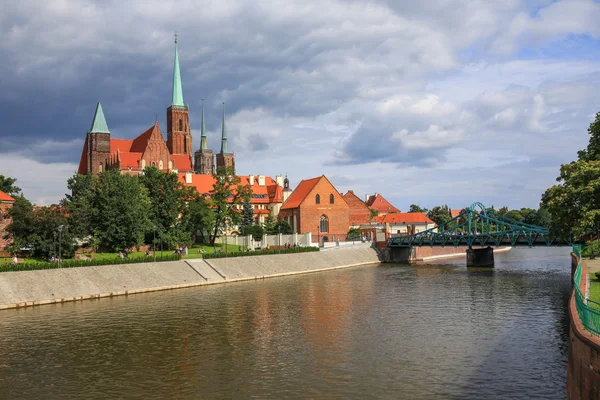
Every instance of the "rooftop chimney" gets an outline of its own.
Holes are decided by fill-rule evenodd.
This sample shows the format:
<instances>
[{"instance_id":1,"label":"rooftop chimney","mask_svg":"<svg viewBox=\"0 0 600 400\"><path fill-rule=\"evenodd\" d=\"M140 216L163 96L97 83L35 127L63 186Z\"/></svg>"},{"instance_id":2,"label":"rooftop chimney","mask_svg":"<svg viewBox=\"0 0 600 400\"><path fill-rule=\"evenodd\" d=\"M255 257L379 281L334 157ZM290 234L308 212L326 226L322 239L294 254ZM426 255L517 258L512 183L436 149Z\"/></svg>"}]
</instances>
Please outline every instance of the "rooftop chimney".
<instances>
[{"instance_id":1,"label":"rooftop chimney","mask_svg":"<svg viewBox=\"0 0 600 400\"><path fill-rule=\"evenodd\" d=\"M192 184L192 173L190 172L186 172L185 176L185 180L186 184Z\"/></svg>"},{"instance_id":2,"label":"rooftop chimney","mask_svg":"<svg viewBox=\"0 0 600 400\"><path fill-rule=\"evenodd\" d=\"M252 186L254 185L254 175L249 175L249 185Z\"/></svg>"}]
</instances>

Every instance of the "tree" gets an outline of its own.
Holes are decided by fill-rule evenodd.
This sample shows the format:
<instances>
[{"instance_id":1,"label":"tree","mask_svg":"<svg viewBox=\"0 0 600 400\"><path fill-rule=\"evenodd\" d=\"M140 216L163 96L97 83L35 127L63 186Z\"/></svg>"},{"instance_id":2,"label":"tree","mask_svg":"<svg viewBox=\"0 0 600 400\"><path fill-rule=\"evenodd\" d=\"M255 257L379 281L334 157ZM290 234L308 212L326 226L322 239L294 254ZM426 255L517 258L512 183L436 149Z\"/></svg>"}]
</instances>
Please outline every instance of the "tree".
<instances>
[{"instance_id":1,"label":"tree","mask_svg":"<svg viewBox=\"0 0 600 400\"><path fill-rule=\"evenodd\" d=\"M213 177L215 181L213 188L210 192L210 197L209 204L214 213L214 224L209 244L214 245L216 238L220 233L225 231L226 226L238 225L241 221L242 216L238 209L245 199L251 197L251 187L248 185L240 185L241 179L235 175L234 169L230 167L218 167Z\"/></svg>"},{"instance_id":2,"label":"tree","mask_svg":"<svg viewBox=\"0 0 600 400\"><path fill-rule=\"evenodd\" d=\"M518 210L509 210L505 215L506 217L514 220L520 222L524 222L524 218L520 211Z\"/></svg>"},{"instance_id":3,"label":"tree","mask_svg":"<svg viewBox=\"0 0 600 400\"><path fill-rule=\"evenodd\" d=\"M7 194L11 196L15 196L19 194L22 190L14 184L17 182L15 178L5 177L4 175L0 175L0 191L2 191Z\"/></svg>"},{"instance_id":4,"label":"tree","mask_svg":"<svg viewBox=\"0 0 600 400\"><path fill-rule=\"evenodd\" d=\"M561 165L560 175L556 180L560 183L553 186L546 191L542 197L543 206L551 216L551 233L560 239L567 240L572 232L576 239L582 239L590 233L595 233L600 225L600 161L590 161L580 160L572 163Z\"/></svg>"},{"instance_id":5,"label":"tree","mask_svg":"<svg viewBox=\"0 0 600 400\"><path fill-rule=\"evenodd\" d=\"M288 235L293 233L293 229L292 228L288 222L284 220L279 220L281 221L277 221L274 227L274 231L273 234L277 234L279 233Z\"/></svg>"},{"instance_id":6,"label":"tree","mask_svg":"<svg viewBox=\"0 0 600 400\"><path fill-rule=\"evenodd\" d=\"M451 218L450 211L447 205L439 206L434 207L427 213L427 217L436 223L436 225L441 225L453 218Z\"/></svg>"},{"instance_id":7,"label":"tree","mask_svg":"<svg viewBox=\"0 0 600 400\"><path fill-rule=\"evenodd\" d=\"M360 229L356 228L350 228L347 235L347 240L360 240L362 236Z\"/></svg>"},{"instance_id":8,"label":"tree","mask_svg":"<svg viewBox=\"0 0 600 400\"><path fill-rule=\"evenodd\" d=\"M376 217L380 214L378 210L374 209L369 209L370 213L370 215L369 222L370 222Z\"/></svg>"},{"instance_id":9,"label":"tree","mask_svg":"<svg viewBox=\"0 0 600 400\"><path fill-rule=\"evenodd\" d=\"M254 226L254 211L251 203L249 197L244 199L243 203L242 214L242 220L240 226L240 230L242 235L246 235L251 234L246 232L247 228Z\"/></svg>"},{"instance_id":10,"label":"tree","mask_svg":"<svg viewBox=\"0 0 600 400\"><path fill-rule=\"evenodd\" d=\"M409 210L409 212L416 212L427 213L428 211L428 209L426 208L422 208L418 205L414 204L411 204Z\"/></svg>"},{"instance_id":11,"label":"tree","mask_svg":"<svg viewBox=\"0 0 600 400\"><path fill-rule=\"evenodd\" d=\"M192 199L188 203L183 215L182 220L186 227L186 231L191 233L193 242L206 244L209 243L213 227L214 227L214 212L210 209L209 202L202 196L196 192L192 195Z\"/></svg>"},{"instance_id":12,"label":"tree","mask_svg":"<svg viewBox=\"0 0 600 400\"><path fill-rule=\"evenodd\" d=\"M75 175L67 180L67 186L71 193L66 195L61 201L61 205L65 210L68 215L68 223L72 234L81 239L92 236L92 219L95 214L94 204L95 192L94 184L95 178L90 174L85 175Z\"/></svg>"},{"instance_id":13,"label":"tree","mask_svg":"<svg viewBox=\"0 0 600 400\"><path fill-rule=\"evenodd\" d=\"M265 233L265 229L260 225L248 225L244 226L242 234L245 235L251 235L255 241L260 241Z\"/></svg>"},{"instance_id":14,"label":"tree","mask_svg":"<svg viewBox=\"0 0 600 400\"><path fill-rule=\"evenodd\" d=\"M185 211L186 205L186 201L192 197L191 190L179 182L177 174L173 172L164 172L155 167L145 167L144 174L139 177L140 183L146 188L151 204L148 215L151 222L150 230L146 232L145 239L145 243L151 243L154 238L154 226L159 234L163 243L168 247L171 248L184 243L189 244L192 240L192 233L189 226L183 223L180 217Z\"/></svg>"},{"instance_id":15,"label":"tree","mask_svg":"<svg viewBox=\"0 0 600 400\"><path fill-rule=\"evenodd\" d=\"M11 221L6 228L6 233L4 238L11 241L11 243L8 247L8 250L12 253L17 253L22 249L31 247L30 239L33 232L33 205L23 196L16 196L12 207L9 211L7 217L11 219Z\"/></svg>"},{"instance_id":16,"label":"tree","mask_svg":"<svg viewBox=\"0 0 600 400\"><path fill-rule=\"evenodd\" d=\"M275 226L277 222L276 218L271 214L269 214L266 218L263 225L264 225L265 231L268 234L272 234L275 230Z\"/></svg>"},{"instance_id":17,"label":"tree","mask_svg":"<svg viewBox=\"0 0 600 400\"><path fill-rule=\"evenodd\" d=\"M588 132L590 135L590 139L586 150L582 150L578 152L579 160L584 161L600 161L600 113L596 113L595 120L589 125Z\"/></svg>"},{"instance_id":18,"label":"tree","mask_svg":"<svg viewBox=\"0 0 600 400\"><path fill-rule=\"evenodd\" d=\"M41 207L33 211L32 226L32 233L30 234L28 242L33 249L33 255L39 257L47 257L51 255L70 258L74 254L75 246L74 236L68 224L68 219L63 209L55 205L50 207Z\"/></svg>"}]
</instances>

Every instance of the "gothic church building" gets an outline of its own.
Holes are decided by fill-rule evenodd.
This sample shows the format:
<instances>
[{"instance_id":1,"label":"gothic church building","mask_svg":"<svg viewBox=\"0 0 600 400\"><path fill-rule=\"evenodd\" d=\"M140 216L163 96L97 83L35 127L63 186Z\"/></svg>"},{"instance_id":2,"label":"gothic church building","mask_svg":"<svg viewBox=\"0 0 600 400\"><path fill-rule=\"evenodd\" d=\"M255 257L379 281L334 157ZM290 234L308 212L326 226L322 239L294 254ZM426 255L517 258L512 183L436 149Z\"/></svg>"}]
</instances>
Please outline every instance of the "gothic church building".
<instances>
[{"instance_id":1,"label":"gothic church building","mask_svg":"<svg viewBox=\"0 0 600 400\"><path fill-rule=\"evenodd\" d=\"M79 174L97 174L103 170L116 169L124 173L138 175L148 166L154 166L164 171L172 171L176 173L194 173L206 175L212 175L215 169L215 157L212 150L208 149L204 117L204 104L202 104L201 139L200 149L193 154L192 149L192 136L189 119L189 107L184 104L176 38L173 77L172 104L167 110L167 140L165 141L158 122L133 140L112 138L100 103L97 104L92 124L84 143L78 171ZM216 166L226 166L235 168L234 154L228 151L223 103L222 137L221 150L216 156Z\"/></svg>"}]
</instances>

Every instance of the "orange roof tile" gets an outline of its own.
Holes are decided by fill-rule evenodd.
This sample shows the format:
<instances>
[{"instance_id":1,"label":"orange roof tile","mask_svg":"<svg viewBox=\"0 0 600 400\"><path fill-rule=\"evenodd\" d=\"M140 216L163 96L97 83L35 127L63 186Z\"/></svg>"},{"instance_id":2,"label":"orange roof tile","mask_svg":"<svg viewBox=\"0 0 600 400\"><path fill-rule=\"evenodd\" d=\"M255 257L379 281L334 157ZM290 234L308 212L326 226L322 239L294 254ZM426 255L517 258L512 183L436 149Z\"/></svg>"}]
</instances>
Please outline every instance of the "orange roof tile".
<instances>
[{"instance_id":1,"label":"orange roof tile","mask_svg":"<svg viewBox=\"0 0 600 400\"><path fill-rule=\"evenodd\" d=\"M310 179L301 181L284 204L281 209L291 209L299 207L300 205L316 185L323 176Z\"/></svg>"},{"instance_id":2,"label":"orange roof tile","mask_svg":"<svg viewBox=\"0 0 600 400\"><path fill-rule=\"evenodd\" d=\"M277 200L277 196L270 197L270 193L282 192L281 186L277 185L276 181L270 177L265 177L265 186L258 185L258 180L255 176L254 185L251 186L252 192L251 203L256 204L265 204L281 202L281 194ZM203 195L209 195L214 186L215 181L212 175L191 174L192 184L186 184L186 173L179 173L179 181L187 186L195 187L198 192ZM239 176L241 185L249 185L249 176Z\"/></svg>"},{"instance_id":3,"label":"orange roof tile","mask_svg":"<svg viewBox=\"0 0 600 400\"><path fill-rule=\"evenodd\" d=\"M7 202L13 202L14 200L13 198L4 192L2 191L0 191L0 201Z\"/></svg>"},{"instance_id":4,"label":"orange roof tile","mask_svg":"<svg viewBox=\"0 0 600 400\"><path fill-rule=\"evenodd\" d=\"M170 155L171 159L173 162L173 168L183 172L189 172L193 171L191 160L191 156L185 155Z\"/></svg>"},{"instance_id":5,"label":"orange roof tile","mask_svg":"<svg viewBox=\"0 0 600 400\"><path fill-rule=\"evenodd\" d=\"M157 127L157 123L150 128L134 139L131 144L129 151L143 153L146 149L147 144L153 131Z\"/></svg>"},{"instance_id":6,"label":"orange roof tile","mask_svg":"<svg viewBox=\"0 0 600 400\"><path fill-rule=\"evenodd\" d=\"M142 153L132 152L122 152L119 154L119 158L121 162L121 168L134 168L136 169L140 167L139 161L140 161L142 157Z\"/></svg>"},{"instance_id":7,"label":"orange roof tile","mask_svg":"<svg viewBox=\"0 0 600 400\"><path fill-rule=\"evenodd\" d=\"M417 223L426 224L433 224L435 223L424 214L419 212L411 212L409 213L392 213L381 216L376 217L376 221L381 224L385 223L396 224L403 224L401 223L410 224L419 224Z\"/></svg>"},{"instance_id":8,"label":"orange roof tile","mask_svg":"<svg viewBox=\"0 0 600 400\"><path fill-rule=\"evenodd\" d=\"M374 209L382 213L400 213L400 210L395 207L390 203L380 194L370 196L366 203L369 208Z\"/></svg>"},{"instance_id":9,"label":"orange roof tile","mask_svg":"<svg viewBox=\"0 0 600 400\"><path fill-rule=\"evenodd\" d=\"M125 152L130 152L131 146L133 141L132 140L120 139L115 139L111 138L110 141L110 152L113 153L119 151L122 153Z\"/></svg>"},{"instance_id":10,"label":"orange roof tile","mask_svg":"<svg viewBox=\"0 0 600 400\"><path fill-rule=\"evenodd\" d=\"M458 216L462 211L461 209L452 209L451 208L450 213L451 218L454 218Z\"/></svg>"},{"instance_id":11,"label":"orange roof tile","mask_svg":"<svg viewBox=\"0 0 600 400\"><path fill-rule=\"evenodd\" d=\"M87 173L88 167L88 159L86 149L87 151L88 145L88 138L86 137L83 148L79 166L78 173L79 174L84 175Z\"/></svg>"}]
</instances>

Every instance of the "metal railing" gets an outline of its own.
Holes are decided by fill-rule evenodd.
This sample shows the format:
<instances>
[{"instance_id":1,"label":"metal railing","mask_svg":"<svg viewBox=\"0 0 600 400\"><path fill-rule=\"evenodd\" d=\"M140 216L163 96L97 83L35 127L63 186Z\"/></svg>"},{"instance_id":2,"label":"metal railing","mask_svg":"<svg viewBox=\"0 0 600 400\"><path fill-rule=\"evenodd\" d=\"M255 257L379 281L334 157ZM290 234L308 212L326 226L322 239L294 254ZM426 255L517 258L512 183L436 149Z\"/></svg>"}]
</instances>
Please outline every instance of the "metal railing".
<instances>
[{"instance_id":1,"label":"metal railing","mask_svg":"<svg viewBox=\"0 0 600 400\"><path fill-rule=\"evenodd\" d=\"M590 299L585 296L585 292L587 283L587 271L585 266L582 262L581 253L581 246L573 246L573 253L577 256L578 264L574 277L574 292L577 312L580 320L586 330L595 335L600 337L600 303Z\"/></svg>"}]
</instances>

